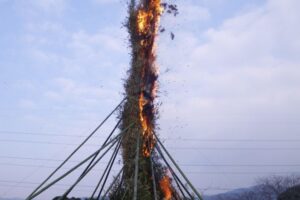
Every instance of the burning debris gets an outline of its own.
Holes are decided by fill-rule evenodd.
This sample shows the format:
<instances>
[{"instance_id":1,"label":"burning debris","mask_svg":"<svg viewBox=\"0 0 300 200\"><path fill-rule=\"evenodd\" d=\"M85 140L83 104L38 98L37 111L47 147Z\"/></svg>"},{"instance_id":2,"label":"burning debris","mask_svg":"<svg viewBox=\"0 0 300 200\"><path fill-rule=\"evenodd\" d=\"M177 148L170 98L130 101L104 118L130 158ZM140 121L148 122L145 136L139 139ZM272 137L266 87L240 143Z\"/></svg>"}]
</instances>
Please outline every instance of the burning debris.
<instances>
[{"instance_id":1,"label":"burning debris","mask_svg":"<svg viewBox=\"0 0 300 200\"><path fill-rule=\"evenodd\" d=\"M176 4L174 4L162 3L161 5L165 11L169 14L172 14L176 17L179 13L178 9Z\"/></svg>"},{"instance_id":2,"label":"burning debris","mask_svg":"<svg viewBox=\"0 0 300 200\"><path fill-rule=\"evenodd\" d=\"M165 32L165 28L160 28L160 32L162 33Z\"/></svg>"},{"instance_id":3,"label":"burning debris","mask_svg":"<svg viewBox=\"0 0 300 200\"><path fill-rule=\"evenodd\" d=\"M176 4L162 3L161 2L161 7L163 7L163 12L168 14L172 14L175 18L179 13L179 12ZM170 36L171 40L174 40L175 36L176 35L172 32L170 32ZM160 32L162 33L166 31L167 30L163 27L160 27Z\"/></svg>"},{"instance_id":4,"label":"burning debris","mask_svg":"<svg viewBox=\"0 0 300 200\"><path fill-rule=\"evenodd\" d=\"M175 36L173 32L171 32L170 35L171 39L174 40Z\"/></svg>"}]
</instances>

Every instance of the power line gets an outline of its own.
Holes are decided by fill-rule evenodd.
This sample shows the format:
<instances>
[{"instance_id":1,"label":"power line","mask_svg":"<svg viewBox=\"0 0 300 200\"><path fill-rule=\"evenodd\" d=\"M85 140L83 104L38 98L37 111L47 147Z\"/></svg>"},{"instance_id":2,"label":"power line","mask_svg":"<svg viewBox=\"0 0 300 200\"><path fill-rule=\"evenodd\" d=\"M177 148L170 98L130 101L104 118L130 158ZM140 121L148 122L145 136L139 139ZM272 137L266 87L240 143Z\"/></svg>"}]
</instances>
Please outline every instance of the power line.
<instances>
[{"instance_id":1,"label":"power line","mask_svg":"<svg viewBox=\"0 0 300 200\"><path fill-rule=\"evenodd\" d=\"M22 188L26 189L24 188L32 189L32 186L26 185L20 185L4 184L0 184L0 187L6 187L11 188L9 187L18 188ZM55 187L56 190L65 190L65 188L61 186L56 185L52 187ZM86 192L91 190L87 188L86 188L80 188L76 190L79 191Z\"/></svg>"},{"instance_id":2,"label":"power line","mask_svg":"<svg viewBox=\"0 0 300 200\"><path fill-rule=\"evenodd\" d=\"M213 172L196 171L186 171L187 174L216 174L214 175L218 174L222 174L239 175L250 175L267 174L300 174L300 171L283 172L274 172L268 171L264 172L260 171L248 172L227 172L221 171L223 172L219 172L211 171Z\"/></svg>"},{"instance_id":3,"label":"power line","mask_svg":"<svg viewBox=\"0 0 300 200\"><path fill-rule=\"evenodd\" d=\"M238 189L236 188L219 188L215 187L217 188L197 188L198 190L203 191L228 191ZM28 185L18 185L13 187L18 188L25 188L32 189L32 186ZM79 191L78 190L86 192L84 191L90 191L90 189L86 188L81 188L81 186L77 186L79 187L75 190ZM65 190L64 186L56 185L52 186L55 187L57 189L61 190ZM14 185L8 184L0 184L0 187L10 187Z\"/></svg>"},{"instance_id":4,"label":"power line","mask_svg":"<svg viewBox=\"0 0 300 200\"><path fill-rule=\"evenodd\" d=\"M78 138L84 137L88 137L85 135L80 135L64 134L49 133L39 132L34 132L18 131L0 131L0 134L11 135L11 134L18 135L34 135L38 136L55 137L80 137ZM97 137L96 135L95 137Z\"/></svg>"},{"instance_id":5,"label":"power line","mask_svg":"<svg viewBox=\"0 0 300 200\"><path fill-rule=\"evenodd\" d=\"M25 164L11 163L0 163L0 167L1 165L4 166L9 166L24 167L31 167L46 168L52 169L58 166L54 166L38 165ZM64 167L61 169L69 169L68 167ZM77 169L81 169L84 167L80 167ZM100 163L104 165L106 163ZM101 169L96 169L99 170L103 170Z\"/></svg>"},{"instance_id":6,"label":"power line","mask_svg":"<svg viewBox=\"0 0 300 200\"><path fill-rule=\"evenodd\" d=\"M0 140L0 142L15 143L24 143L35 144L39 144L56 145L60 145L71 146L75 146L79 144L77 143L67 143L59 142L45 141L41 141L25 140L9 139L2 139L4 140ZM99 147L99 145L97 144L88 144L88 146L95 146Z\"/></svg>"},{"instance_id":7,"label":"power line","mask_svg":"<svg viewBox=\"0 0 300 200\"><path fill-rule=\"evenodd\" d=\"M300 148L286 147L272 147L268 148L264 147L246 148L242 148L226 147L176 147L168 146L168 149L179 150L222 150L249 150L253 151L262 150L266 151L271 150L269 151L278 150L282 150L286 151L293 150L299 151L300 149ZM64 145L68 146L68 145L72 146L79 145L76 143L66 143L60 142L42 141L22 140L0 140L0 142L17 143L24 143L37 144L56 145ZM99 147L99 145L97 144L87 144L87 146L94 146Z\"/></svg>"},{"instance_id":8,"label":"power line","mask_svg":"<svg viewBox=\"0 0 300 200\"><path fill-rule=\"evenodd\" d=\"M179 164L182 166L187 166L204 167L299 167L300 165L300 164Z\"/></svg>"},{"instance_id":9,"label":"power line","mask_svg":"<svg viewBox=\"0 0 300 200\"><path fill-rule=\"evenodd\" d=\"M274 172L268 171L264 172L260 171L252 171L234 172L230 171L226 172L222 171L223 172L207 171L186 171L187 174L231 174L242 175L247 174L251 175L262 174L300 174L300 170L299 172L292 172L294 171L288 172ZM4 165L22 167L37 167L46 168L50 168L52 169L56 167L57 166L46 166L32 165L24 164L6 163L0 163L0 165ZM64 169L70 169L65 167ZM111 170L114 171L119 171L117 170ZM98 169L93 169L96 170L100 170ZM103 170L102 168L101 170Z\"/></svg>"},{"instance_id":10,"label":"power line","mask_svg":"<svg viewBox=\"0 0 300 200\"><path fill-rule=\"evenodd\" d=\"M38 161L36 160L43 161L49 161L60 162L64 160L59 159L55 159L43 158L39 158L27 157L11 156L0 156L0 158L9 159L14 159L27 160L31 160ZM79 162L79 160L71 160L68 162Z\"/></svg>"},{"instance_id":11,"label":"power line","mask_svg":"<svg viewBox=\"0 0 300 200\"><path fill-rule=\"evenodd\" d=\"M32 185L36 185L40 183L34 182L21 182L5 180L0 180L0 187L9 187L13 186L15 188L27 188L32 189ZM77 189L75 190L86 191L91 191L89 190L95 186L89 185L78 185ZM55 187L57 189L65 190L65 186L66 187L70 186L67 184L57 184L52 187ZM21 185L13 185L17 183L19 184L23 184Z\"/></svg>"},{"instance_id":12,"label":"power line","mask_svg":"<svg viewBox=\"0 0 300 200\"><path fill-rule=\"evenodd\" d=\"M300 167L300 164L190 164L180 163L181 166L194 167ZM39 160L44 161L59 162L63 160L37 158L23 157L16 157L4 156L0 156L0 158L9 159L28 160L38 161ZM0 165L18 165L23 166L21 165L26 165L28 164L10 163L0 163ZM69 162L78 163L79 161L80 160L73 161L69 161ZM27 166L37 167L40 165L29 165ZM102 162L98 164L100 164L104 165L108 163Z\"/></svg>"},{"instance_id":13,"label":"power line","mask_svg":"<svg viewBox=\"0 0 300 200\"><path fill-rule=\"evenodd\" d=\"M35 185L40 183L37 182L31 182L25 181L21 182L9 180L0 180L0 183L5 183L12 184L17 183L31 185ZM80 187L91 188L95 187L94 186L90 185L80 185ZM67 184L56 184L56 186L70 186Z\"/></svg>"},{"instance_id":14,"label":"power line","mask_svg":"<svg viewBox=\"0 0 300 200\"><path fill-rule=\"evenodd\" d=\"M163 138L161 139L172 140L178 140L191 141L208 142L300 142L300 139L210 139L192 138L184 138L178 137L180 138Z\"/></svg>"},{"instance_id":15,"label":"power line","mask_svg":"<svg viewBox=\"0 0 300 200\"><path fill-rule=\"evenodd\" d=\"M0 187L2 184L12 184L19 183L24 185L22 185L16 187L21 187L32 188L32 186L30 186L26 187L25 185L33 185L40 184L37 182L29 182L25 181L23 182L19 182L11 180L0 180L0 184L1 182ZM238 188L225 188L217 187L201 188L197 187L197 189L202 190L233 190ZM77 186L81 189L88 188L93 188L96 186L90 185L79 185ZM62 187L69 186L68 184L57 184L54 186ZM6 186L10 186L12 185L8 185Z\"/></svg>"},{"instance_id":16,"label":"power line","mask_svg":"<svg viewBox=\"0 0 300 200\"><path fill-rule=\"evenodd\" d=\"M300 164L250 164L252 163L248 164L190 164L180 163L181 166L204 167L299 167L300 165ZM63 160L57 159L38 158L28 157L10 156L0 156L0 158L9 159L25 160L42 161L59 162ZM81 161L78 160L71 160L68 162L72 162L76 163ZM106 164L108 163L101 162L99 164ZM1 162L0 164L1 166Z\"/></svg>"},{"instance_id":17,"label":"power line","mask_svg":"<svg viewBox=\"0 0 300 200\"><path fill-rule=\"evenodd\" d=\"M203 191L228 191L238 189L236 188L197 188L198 190ZM14 188L25 188L32 189L32 186L28 185L16 185L18 186L14 186ZM78 191L78 190L81 191L87 192L85 191L90 191L90 189L86 188L81 188L81 186L77 186L79 187L75 190ZM66 189L62 187L64 186L57 185L52 186L55 187L55 188L60 190L64 190ZM14 185L4 184L0 184L0 187L10 187ZM16 181L15 183L17 183Z\"/></svg>"},{"instance_id":18,"label":"power line","mask_svg":"<svg viewBox=\"0 0 300 200\"><path fill-rule=\"evenodd\" d=\"M188 137L190 138L185 138L179 137L175 138L165 137L166 138L162 138L162 140L167 140L186 141L191 141L196 142L194 141L205 142L272 142L276 143L279 142L290 142L295 143L300 142L300 139L212 139L198 138ZM77 138L86 137L86 135L81 135L63 134L51 133L37 132L17 131L8 131L2 130L0 133L4 135L8 135L12 134L17 135L32 135L50 137L75 137ZM95 138L100 138L104 139L104 137L95 136Z\"/></svg>"},{"instance_id":19,"label":"power line","mask_svg":"<svg viewBox=\"0 0 300 200\"><path fill-rule=\"evenodd\" d=\"M270 148L261 147L255 148L241 148L223 147L167 147L168 149L179 150L218 150L234 150L232 151L236 150L240 151L244 150L257 151L269 151L278 150L282 151L282 150L286 151L293 150L299 151L300 149L300 148L283 148L285 147L272 148L274 147Z\"/></svg>"}]
</instances>

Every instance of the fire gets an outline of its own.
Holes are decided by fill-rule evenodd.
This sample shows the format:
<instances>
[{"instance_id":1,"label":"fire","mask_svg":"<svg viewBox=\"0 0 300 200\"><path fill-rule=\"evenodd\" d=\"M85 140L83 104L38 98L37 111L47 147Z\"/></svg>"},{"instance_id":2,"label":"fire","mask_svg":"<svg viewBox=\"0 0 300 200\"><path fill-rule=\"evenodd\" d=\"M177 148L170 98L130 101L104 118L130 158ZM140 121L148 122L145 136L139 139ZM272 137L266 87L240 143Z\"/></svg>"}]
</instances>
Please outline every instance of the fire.
<instances>
[{"instance_id":1,"label":"fire","mask_svg":"<svg viewBox=\"0 0 300 200\"><path fill-rule=\"evenodd\" d=\"M172 196L172 193L170 187L170 180L168 176L164 176L160 181L160 186L164 194L164 199L166 200L170 200Z\"/></svg>"},{"instance_id":2,"label":"fire","mask_svg":"<svg viewBox=\"0 0 300 200\"><path fill-rule=\"evenodd\" d=\"M161 1L159 0L150 0L149 4L146 9L145 7L142 3L140 6L138 10L137 17L137 24L138 32L141 34L148 34L150 33L156 35L158 30L158 26L160 19L160 17L163 11L163 7L161 5Z\"/></svg>"},{"instance_id":3,"label":"fire","mask_svg":"<svg viewBox=\"0 0 300 200\"><path fill-rule=\"evenodd\" d=\"M137 33L139 37L139 56L142 63L141 70L141 91L139 97L139 113L140 123L142 128L143 144L143 154L145 157L149 157L155 144L155 141L153 133L154 129L153 124L154 113L154 109L153 102L156 94L157 82L157 69L155 63L155 42L158 30L159 21L163 10L162 9L160 0L150 0L148 1L144 1L138 6L137 15L136 21Z\"/></svg>"},{"instance_id":4,"label":"fire","mask_svg":"<svg viewBox=\"0 0 300 200\"><path fill-rule=\"evenodd\" d=\"M142 136L143 142L142 147L143 157L150 157L153 149L156 143L154 136L155 123L154 125L155 113L154 100L156 96L157 84L158 71L157 67L155 63L156 55L156 48L155 44L157 36L159 25L161 15L163 11L161 4L161 0L141 0L141 3L138 5L136 13L136 31L137 49L138 59L140 67L140 90L138 98L139 114L140 124L142 131ZM170 200L172 196L170 181L169 177L165 175L160 182L161 191L162 191L164 195L164 199Z\"/></svg>"},{"instance_id":5,"label":"fire","mask_svg":"<svg viewBox=\"0 0 300 200\"><path fill-rule=\"evenodd\" d=\"M137 17L138 27L138 31L141 33L145 32L146 27L148 18L148 13L143 10L139 10L138 13Z\"/></svg>"},{"instance_id":6,"label":"fire","mask_svg":"<svg viewBox=\"0 0 300 200\"><path fill-rule=\"evenodd\" d=\"M143 94L141 94L139 100L140 118L141 124L143 131L143 133L142 133L144 141L143 146L143 154L145 157L149 157L153 148L154 144L154 141L152 129L147 117L144 113L143 115L144 106L146 106L148 102L144 97Z\"/></svg>"}]
</instances>

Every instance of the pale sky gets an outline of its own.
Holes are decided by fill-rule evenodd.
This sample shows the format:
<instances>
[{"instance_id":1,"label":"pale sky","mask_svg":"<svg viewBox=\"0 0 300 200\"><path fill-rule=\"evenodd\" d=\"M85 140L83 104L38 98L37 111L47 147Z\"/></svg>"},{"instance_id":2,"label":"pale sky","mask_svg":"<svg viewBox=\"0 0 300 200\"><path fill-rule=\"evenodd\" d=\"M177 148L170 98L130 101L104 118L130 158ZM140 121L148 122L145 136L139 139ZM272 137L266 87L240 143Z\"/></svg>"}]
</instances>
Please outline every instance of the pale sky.
<instances>
[{"instance_id":1,"label":"pale sky","mask_svg":"<svg viewBox=\"0 0 300 200\"><path fill-rule=\"evenodd\" d=\"M178 4L179 14L176 18L168 16L163 17L161 23L168 30L161 35L158 45L158 64L160 68L160 92L157 102L161 103L158 133L182 168L198 189L206 194L222 192L232 189L254 185L256 178L272 174L283 175L300 172L300 137L299 133L300 129L300 1L296 0L173 0ZM0 145L0 197L25 197L59 164L59 160L64 159L84 137L77 137L88 135L99 123L122 99L123 85L129 65L128 35L122 24L126 21L126 0L0 0ZM105 165L100 165L78 188L72 196L87 196L91 194L92 188ZM115 116L104 128L74 160L79 160L96 149L96 144L100 144L116 121ZM57 187L42 195L40 199L46 199L61 194L72 181L74 176L62 182ZM175 32L175 41L170 40L169 31Z\"/></svg>"}]
</instances>

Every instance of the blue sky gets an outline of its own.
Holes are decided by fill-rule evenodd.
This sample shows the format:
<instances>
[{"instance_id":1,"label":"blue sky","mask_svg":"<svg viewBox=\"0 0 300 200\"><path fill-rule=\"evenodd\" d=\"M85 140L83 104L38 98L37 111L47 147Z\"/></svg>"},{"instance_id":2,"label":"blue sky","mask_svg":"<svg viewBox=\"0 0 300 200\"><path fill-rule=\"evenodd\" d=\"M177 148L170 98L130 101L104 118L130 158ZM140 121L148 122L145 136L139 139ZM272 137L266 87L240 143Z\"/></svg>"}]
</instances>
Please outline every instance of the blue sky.
<instances>
[{"instance_id":1,"label":"blue sky","mask_svg":"<svg viewBox=\"0 0 300 200\"><path fill-rule=\"evenodd\" d=\"M276 173L285 173L297 172L297 167L274 165L300 165L299 151L300 87L300 54L299 1L295 0L242 1L220 0L177 0L180 14L175 18L166 15L161 21L168 31L161 35L158 47L158 63L160 67L160 90L158 102L163 102L160 108L159 133L172 153L188 174L197 187L206 193L212 193L219 189L242 187L254 184L257 177ZM129 64L129 51L126 30L122 26L126 18L126 0L93 0L85 1L73 0L30 0L26 1L8 0L0 0L0 70L0 150L1 164L0 197L23 197L30 192L32 185L41 181L52 169L44 166L56 166L58 162L39 160L32 161L24 158L63 159L82 139L77 135L87 135L121 99L123 90L122 86ZM252 164L271 165L268 167L242 167L237 165L251 165ZM112 126L115 121L113 118L104 129L102 134ZM93 150L92 145L81 153L82 157ZM169 31L175 32L175 41L170 40ZM104 139L100 136L91 144L96 144ZM230 167L211 167L214 165L234 165ZM91 178L85 184L90 186L95 179ZM83 195L87 188L83 192L79 190L75 195ZM21 182L16 189L11 189L17 182ZM69 137L57 136L63 134L71 135ZM48 142L65 144L44 144ZM51 196L51 190L47 197Z\"/></svg>"}]
</instances>

